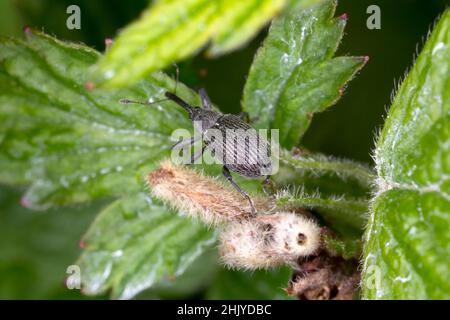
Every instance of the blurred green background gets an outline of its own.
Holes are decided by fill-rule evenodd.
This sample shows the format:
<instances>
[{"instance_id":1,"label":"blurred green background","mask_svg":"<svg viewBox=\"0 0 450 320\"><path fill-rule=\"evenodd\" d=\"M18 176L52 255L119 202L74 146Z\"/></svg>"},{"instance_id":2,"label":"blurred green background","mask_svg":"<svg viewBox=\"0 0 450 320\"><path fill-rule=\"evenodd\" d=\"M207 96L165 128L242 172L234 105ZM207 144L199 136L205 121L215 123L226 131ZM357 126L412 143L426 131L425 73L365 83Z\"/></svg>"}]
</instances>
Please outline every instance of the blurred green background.
<instances>
[{"instance_id":1,"label":"blurred green background","mask_svg":"<svg viewBox=\"0 0 450 320\"><path fill-rule=\"evenodd\" d=\"M314 118L312 125L303 140L304 145L313 150L370 163L375 134L380 129L395 84L401 80L405 72L411 65L418 48L423 44L426 34L449 2L442 0L340 0L337 15L347 13L349 18L344 39L338 51L338 55L370 55L370 61L362 71L349 85L345 94L338 104ZM78 241L103 203L36 213L19 207L20 191L0 185L0 299L23 298L80 298L79 292L65 289L64 280L66 269L79 255ZM104 50L104 38L115 36L120 29L137 17L148 4L148 0L121 1L116 0L0 0L0 36L22 36L22 26L28 25L64 39L83 42L99 50ZM201 52L192 59L180 63L181 81L194 88L205 87L212 99L224 112L235 113L239 112L243 87L253 56L264 37L267 30L263 30L253 41L238 51L218 59L207 60ZM76 3L81 9L81 30L67 30L66 25L66 7ZM377 4L381 9L381 30L370 30L366 28L367 6ZM202 297L202 287L194 297Z\"/></svg>"}]
</instances>

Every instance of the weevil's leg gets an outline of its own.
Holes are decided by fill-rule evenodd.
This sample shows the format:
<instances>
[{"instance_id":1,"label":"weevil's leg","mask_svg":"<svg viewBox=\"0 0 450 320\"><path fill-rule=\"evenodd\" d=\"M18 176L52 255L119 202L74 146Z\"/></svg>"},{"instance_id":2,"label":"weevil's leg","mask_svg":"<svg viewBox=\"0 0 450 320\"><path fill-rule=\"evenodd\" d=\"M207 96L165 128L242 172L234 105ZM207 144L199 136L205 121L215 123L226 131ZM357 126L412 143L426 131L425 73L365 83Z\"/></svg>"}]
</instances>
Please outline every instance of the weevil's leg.
<instances>
[{"instance_id":1,"label":"weevil's leg","mask_svg":"<svg viewBox=\"0 0 450 320\"><path fill-rule=\"evenodd\" d=\"M189 164L191 165L195 163L196 160L200 158L203 154L206 148L206 145L205 145L201 147L203 148L202 149L191 155L191 159Z\"/></svg>"},{"instance_id":2,"label":"weevil's leg","mask_svg":"<svg viewBox=\"0 0 450 320\"><path fill-rule=\"evenodd\" d=\"M210 110L212 109L212 105L210 99L205 90L206 89L201 88L199 91L199 92L201 99L202 108L207 109L205 110Z\"/></svg>"},{"instance_id":3,"label":"weevil's leg","mask_svg":"<svg viewBox=\"0 0 450 320\"><path fill-rule=\"evenodd\" d=\"M194 136L188 139L181 139L173 145L171 149L176 149L174 150L180 149L188 145L190 145L192 146L193 144L201 139L201 136L195 136L194 134Z\"/></svg>"},{"instance_id":4,"label":"weevil's leg","mask_svg":"<svg viewBox=\"0 0 450 320\"><path fill-rule=\"evenodd\" d=\"M275 192L275 187L274 183L270 180L270 175L267 175L264 180L262 184L263 186L263 190L265 194L269 196L274 194Z\"/></svg>"},{"instance_id":5,"label":"weevil's leg","mask_svg":"<svg viewBox=\"0 0 450 320\"><path fill-rule=\"evenodd\" d=\"M255 208L253 202L248 194L240 188L238 184L234 181L231 174L229 170L226 166L223 166L223 171L222 169L223 174L236 190L240 193L245 197L247 198L249 202L251 207L252 215L255 216L256 214L257 213Z\"/></svg>"}]
</instances>

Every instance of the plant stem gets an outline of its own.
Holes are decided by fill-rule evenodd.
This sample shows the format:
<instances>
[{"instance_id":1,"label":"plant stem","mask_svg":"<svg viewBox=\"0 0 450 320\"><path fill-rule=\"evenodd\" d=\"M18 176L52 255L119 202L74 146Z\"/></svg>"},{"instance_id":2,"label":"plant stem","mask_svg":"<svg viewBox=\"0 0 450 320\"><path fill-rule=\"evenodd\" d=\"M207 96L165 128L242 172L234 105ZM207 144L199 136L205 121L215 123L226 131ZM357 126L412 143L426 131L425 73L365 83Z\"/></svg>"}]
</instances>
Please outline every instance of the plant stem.
<instances>
[{"instance_id":1,"label":"plant stem","mask_svg":"<svg viewBox=\"0 0 450 320\"><path fill-rule=\"evenodd\" d=\"M293 168L296 170L303 170L318 173L328 172L336 175L344 179L353 179L363 186L368 188L369 190L372 189L372 185L375 177L373 170L362 164L346 160L342 160L318 154L309 154L305 156L300 156L294 155L290 152L285 150L280 150L280 162Z\"/></svg>"},{"instance_id":2,"label":"plant stem","mask_svg":"<svg viewBox=\"0 0 450 320\"><path fill-rule=\"evenodd\" d=\"M276 204L279 206L298 207L302 207L310 209L315 209L319 208L326 209L332 209L336 211L340 211L350 213L356 216L365 216L367 212L368 208L368 202L363 200L356 199L336 198L322 198L316 194L310 195L304 194L299 195L284 195L277 197Z\"/></svg>"}]
</instances>

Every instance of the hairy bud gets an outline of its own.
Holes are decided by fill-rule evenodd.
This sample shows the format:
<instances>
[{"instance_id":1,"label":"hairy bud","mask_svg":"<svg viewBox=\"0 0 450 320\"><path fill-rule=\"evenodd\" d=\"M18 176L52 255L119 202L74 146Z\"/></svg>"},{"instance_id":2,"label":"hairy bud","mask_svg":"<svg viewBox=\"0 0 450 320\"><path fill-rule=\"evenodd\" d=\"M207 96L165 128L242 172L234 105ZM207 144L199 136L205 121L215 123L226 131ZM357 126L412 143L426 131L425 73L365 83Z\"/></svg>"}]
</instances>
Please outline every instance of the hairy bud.
<instances>
[{"instance_id":1,"label":"hairy bud","mask_svg":"<svg viewBox=\"0 0 450 320\"><path fill-rule=\"evenodd\" d=\"M295 262L297 258L313 254L320 247L320 227L313 221L299 214L282 212L272 215L266 216L262 216L258 219L268 222L272 227L272 237L271 248L287 262Z\"/></svg>"},{"instance_id":2,"label":"hairy bud","mask_svg":"<svg viewBox=\"0 0 450 320\"><path fill-rule=\"evenodd\" d=\"M224 264L230 267L249 269L255 269L275 267L284 264L295 264L299 257L304 257L312 254L316 252L320 245L320 227L314 222L294 213L281 212L271 215L261 215L247 220L230 223L221 231L220 238L219 253Z\"/></svg>"},{"instance_id":3,"label":"hairy bud","mask_svg":"<svg viewBox=\"0 0 450 320\"><path fill-rule=\"evenodd\" d=\"M255 216L249 215L249 204L246 198L232 188L224 185L215 179L201 174L194 170L184 167L174 165L168 161L164 161L160 168L152 172L148 177L148 183L154 196L167 202L180 211L192 217L201 219L206 224L220 224L219 247L219 254L224 264L231 268L256 269L270 268L286 264L295 265L299 258L314 254L320 246L320 228L315 222L299 214L286 212L269 213L271 201L267 198L255 198L254 202L259 214Z\"/></svg>"},{"instance_id":4,"label":"hairy bud","mask_svg":"<svg viewBox=\"0 0 450 320\"><path fill-rule=\"evenodd\" d=\"M201 219L205 224L216 224L247 217L251 211L248 200L230 186L226 186L216 179L206 176L194 170L181 166L175 166L169 161L164 161L159 168L148 175L148 182L153 196L165 201L180 211L192 217ZM259 198L253 200L258 211L267 211L269 206L269 201Z\"/></svg>"},{"instance_id":5,"label":"hairy bud","mask_svg":"<svg viewBox=\"0 0 450 320\"><path fill-rule=\"evenodd\" d=\"M241 268L251 270L256 269L276 267L284 263L280 256L271 250L268 244L272 240L271 225L261 223L254 219L249 219L230 223L225 226L221 231L219 238L219 255L223 263L230 268Z\"/></svg>"}]
</instances>

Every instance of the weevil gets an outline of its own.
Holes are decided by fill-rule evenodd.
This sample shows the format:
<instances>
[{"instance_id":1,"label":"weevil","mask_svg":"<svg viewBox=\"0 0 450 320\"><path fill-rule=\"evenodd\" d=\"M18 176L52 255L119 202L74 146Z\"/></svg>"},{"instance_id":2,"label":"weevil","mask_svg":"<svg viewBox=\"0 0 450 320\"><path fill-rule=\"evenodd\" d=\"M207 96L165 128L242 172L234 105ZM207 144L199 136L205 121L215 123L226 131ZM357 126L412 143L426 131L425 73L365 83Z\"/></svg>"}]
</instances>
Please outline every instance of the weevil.
<instances>
[{"instance_id":1,"label":"weevil","mask_svg":"<svg viewBox=\"0 0 450 320\"><path fill-rule=\"evenodd\" d=\"M252 200L248 194L234 181L230 171L235 172L244 177L255 178L266 176L265 183L269 181L272 164L270 157L270 145L266 138L257 134L256 130L244 121L245 113L239 115L225 114L213 110L211 102L205 90L200 88L199 93L201 100L201 107L191 105L174 93L167 91L164 94L166 99L154 102L143 102L125 99L120 100L121 104L135 103L149 105L168 100L176 103L188 112L190 118L194 124L194 129L201 133L200 137L197 136L177 142L172 148L181 148L193 144L202 139L204 144L199 152L192 154L190 163L194 163L197 159L201 157L206 149L210 150L215 158L219 158L223 166L222 172L225 177L238 192L248 199L253 216L257 213ZM219 132L222 139L217 139ZM244 131L245 136L241 136Z\"/></svg>"}]
</instances>

